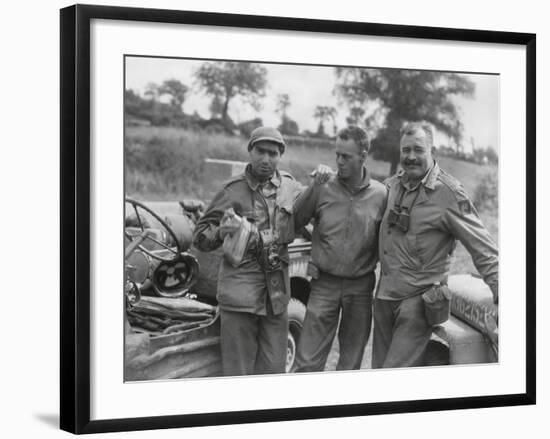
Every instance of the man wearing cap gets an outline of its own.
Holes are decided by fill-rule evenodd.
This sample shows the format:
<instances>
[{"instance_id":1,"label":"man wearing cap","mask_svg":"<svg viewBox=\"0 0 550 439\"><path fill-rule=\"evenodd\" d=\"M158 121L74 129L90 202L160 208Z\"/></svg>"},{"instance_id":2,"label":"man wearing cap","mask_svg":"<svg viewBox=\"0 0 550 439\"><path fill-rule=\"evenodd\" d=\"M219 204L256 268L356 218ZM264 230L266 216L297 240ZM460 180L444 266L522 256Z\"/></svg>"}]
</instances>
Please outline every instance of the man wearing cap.
<instances>
[{"instance_id":1,"label":"man wearing cap","mask_svg":"<svg viewBox=\"0 0 550 439\"><path fill-rule=\"evenodd\" d=\"M372 294L375 284L375 269L378 259L378 229L384 211L387 191L384 185L370 178L365 164L369 147L369 140L364 130L355 126L349 126L338 133L335 145L336 161L338 172L325 184L314 183L300 196L295 204L295 227L300 227L313 219L312 248L310 267L311 287L305 319L297 350L296 372L310 372L323 370L339 324L338 336L340 349L337 370L360 369L364 350L370 334L372 317Z\"/></svg>"},{"instance_id":2,"label":"man wearing cap","mask_svg":"<svg viewBox=\"0 0 550 439\"><path fill-rule=\"evenodd\" d=\"M388 189L388 204L381 223L379 239L379 253L382 272L375 301L374 314L373 368L390 368L422 365L425 350L432 333L432 327L428 321L426 313L432 306L434 297L442 301L441 306L448 306L448 294L438 294L439 290L444 291L457 238L469 252L478 271L492 291L495 303L498 299L498 250L493 240L481 221L468 196L459 182L440 168L433 158L433 130L430 125L422 123L410 123L403 129L400 145L402 170L385 182Z\"/></svg>"},{"instance_id":3,"label":"man wearing cap","mask_svg":"<svg viewBox=\"0 0 550 439\"><path fill-rule=\"evenodd\" d=\"M294 240L294 227L292 217L293 204L303 187L289 174L276 168L285 150L285 143L281 134L275 128L259 127L252 132L248 145L249 161L244 173L231 179L214 198L202 218L198 221L194 235L194 246L203 251L211 251L221 246L226 236L235 234L239 227L221 220L231 207L237 215L252 223L252 231L243 260L235 268L225 256L219 270L217 294L221 316L221 349L224 375L228 376L285 372L288 324L287 306L290 296L287 244Z\"/></svg>"}]
</instances>

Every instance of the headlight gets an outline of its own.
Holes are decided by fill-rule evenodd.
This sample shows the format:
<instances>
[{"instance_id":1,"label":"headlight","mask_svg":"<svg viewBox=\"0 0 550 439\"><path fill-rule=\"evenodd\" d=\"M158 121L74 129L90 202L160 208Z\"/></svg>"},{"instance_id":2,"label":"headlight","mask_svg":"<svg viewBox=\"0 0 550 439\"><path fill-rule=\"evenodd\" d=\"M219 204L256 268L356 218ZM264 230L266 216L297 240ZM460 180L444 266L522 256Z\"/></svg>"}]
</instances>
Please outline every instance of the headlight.
<instances>
[{"instance_id":1,"label":"headlight","mask_svg":"<svg viewBox=\"0 0 550 439\"><path fill-rule=\"evenodd\" d=\"M132 253L128 258L126 262L126 267L127 275L128 279L132 281L141 285L144 285L149 278L152 270L151 258L141 251L137 250Z\"/></svg>"}]
</instances>

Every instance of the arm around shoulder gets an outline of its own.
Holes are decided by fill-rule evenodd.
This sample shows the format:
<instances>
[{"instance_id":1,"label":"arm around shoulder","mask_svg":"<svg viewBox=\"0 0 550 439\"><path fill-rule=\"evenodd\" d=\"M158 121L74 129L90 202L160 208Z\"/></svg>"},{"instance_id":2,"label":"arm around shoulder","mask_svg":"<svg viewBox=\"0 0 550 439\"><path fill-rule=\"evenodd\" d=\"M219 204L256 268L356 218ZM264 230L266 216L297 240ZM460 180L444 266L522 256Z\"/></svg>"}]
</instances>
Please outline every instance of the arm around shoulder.
<instances>
[{"instance_id":1,"label":"arm around shoulder","mask_svg":"<svg viewBox=\"0 0 550 439\"><path fill-rule=\"evenodd\" d=\"M308 224L315 214L320 188L321 186L313 182L295 200L293 208L295 225L296 229L300 228Z\"/></svg>"}]
</instances>

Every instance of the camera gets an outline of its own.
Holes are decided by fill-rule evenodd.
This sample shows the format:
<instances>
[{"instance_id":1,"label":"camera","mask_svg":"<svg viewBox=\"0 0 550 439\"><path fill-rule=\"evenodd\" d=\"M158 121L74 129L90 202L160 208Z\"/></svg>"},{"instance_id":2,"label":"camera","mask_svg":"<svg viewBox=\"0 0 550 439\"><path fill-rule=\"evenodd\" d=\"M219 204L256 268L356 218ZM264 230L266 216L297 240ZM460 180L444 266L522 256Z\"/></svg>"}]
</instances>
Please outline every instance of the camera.
<instances>
[{"instance_id":1,"label":"camera","mask_svg":"<svg viewBox=\"0 0 550 439\"><path fill-rule=\"evenodd\" d=\"M266 271L275 271L281 269L281 262L279 254L279 245L273 243L265 247L262 248L262 256L261 258L263 262L263 266Z\"/></svg>"},{"instance_id":2,"label":"camera","mask_svg":"<svg viewBox=\"0 0 550 439\"><path fill-rule=\"evenodd\" d=\"M279 245L277 242L277 236L272 231L268 230L260 231L261 244L260 242L259 260L260 264L264 270L269 271L275 271L281 269L281 262L279 254Z\"/></svg>"}]
</instances>

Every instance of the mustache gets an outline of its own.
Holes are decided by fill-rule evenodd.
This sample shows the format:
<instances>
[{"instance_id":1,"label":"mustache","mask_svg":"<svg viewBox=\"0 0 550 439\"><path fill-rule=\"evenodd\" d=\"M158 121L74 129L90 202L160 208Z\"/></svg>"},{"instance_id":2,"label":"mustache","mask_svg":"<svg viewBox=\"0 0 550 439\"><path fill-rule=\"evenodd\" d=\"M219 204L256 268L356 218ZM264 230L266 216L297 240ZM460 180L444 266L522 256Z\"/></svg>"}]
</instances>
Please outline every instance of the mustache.
<instances>
[{"instance_id":1,"label":"mustache","mask_svg":"<svg viewBox=\"0 0 550 439\"><path fill-rule=\"evenodd\" d=\"M417 165L420 163L416 160L406 160L405 159L404 164L408 166L409 165Z\"/></svg>"}]
</instances>

